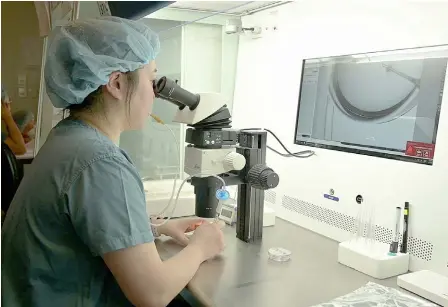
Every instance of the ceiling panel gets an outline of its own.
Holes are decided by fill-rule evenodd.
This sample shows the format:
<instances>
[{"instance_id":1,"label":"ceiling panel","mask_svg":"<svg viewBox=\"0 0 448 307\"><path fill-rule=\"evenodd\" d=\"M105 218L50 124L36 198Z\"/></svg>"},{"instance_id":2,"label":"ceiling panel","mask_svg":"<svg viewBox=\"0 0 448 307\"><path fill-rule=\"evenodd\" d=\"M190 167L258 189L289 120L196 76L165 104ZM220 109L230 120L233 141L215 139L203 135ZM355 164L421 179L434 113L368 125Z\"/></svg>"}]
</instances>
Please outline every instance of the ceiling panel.
<instances>
[{"instance_id":1,"label":"ceiling panel","mask_svg":"<svg viewBox=\"0 0 448 307\"><path fill-rule=\"evenodd\" d=\"M170 5L169 7L176 8L196 10L212 12L224 12L232 14L240 15L265 6L271 4L278 2L279 1L179 1Z\"/></svg>"}]
</instances>

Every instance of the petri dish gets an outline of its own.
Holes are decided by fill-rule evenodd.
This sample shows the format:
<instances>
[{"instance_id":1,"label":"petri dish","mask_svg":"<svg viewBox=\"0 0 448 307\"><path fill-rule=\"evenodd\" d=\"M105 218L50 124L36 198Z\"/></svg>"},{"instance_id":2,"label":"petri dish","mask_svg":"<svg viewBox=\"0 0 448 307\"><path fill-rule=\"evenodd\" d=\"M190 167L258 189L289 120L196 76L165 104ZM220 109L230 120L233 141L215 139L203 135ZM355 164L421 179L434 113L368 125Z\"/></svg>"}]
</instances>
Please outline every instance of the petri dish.
<instances>
[{"instance_id":1,"label":"petri dish","mask_svg":"<svg viewBox=\"0 0 448 307\"><path fill-rule=\"evenodd\" d=\"M270 259L274 261L281 262L285 262L290 260L292 252L284 248L278 247L273 247L275 248L270 248L268 252L269 258Z\"/></svg>"}]
</instances>

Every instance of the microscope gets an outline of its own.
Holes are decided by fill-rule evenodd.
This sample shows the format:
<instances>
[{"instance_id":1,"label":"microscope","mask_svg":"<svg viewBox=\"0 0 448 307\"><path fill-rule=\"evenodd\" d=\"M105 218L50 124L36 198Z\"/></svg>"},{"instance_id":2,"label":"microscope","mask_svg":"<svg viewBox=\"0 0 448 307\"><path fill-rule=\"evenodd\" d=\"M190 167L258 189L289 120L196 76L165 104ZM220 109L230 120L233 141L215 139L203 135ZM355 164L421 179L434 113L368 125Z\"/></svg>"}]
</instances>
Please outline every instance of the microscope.
<instances>
[{"instance_id":1,"label":"microscope","mask_svg":"<svg viewBox=\"0 0 448 307\"><path fill-rule=\"evenodd\" d=\"M222 96L217 93L208 93L194 94L182 88L174 81L163 76L154 83L154 92L157 97L175 104L178 108L173 121L180 123L187 124L188 128L186 132L185 163L184 170L188 175L193 176L190 182L194 187L195 199L195 213L198 217L209 218L215 218L218 202L216 192L222 185L222 181L210 175L216 175L223 179L227 186L238 185L236 233L237 238L246 242L254 242L262 239L264 202L264 191L276 187L279 182L279 176L271 168L266 165L266 156L267 134L264 130L232 130L230 112Z\"/></svg>"}]
</instances>

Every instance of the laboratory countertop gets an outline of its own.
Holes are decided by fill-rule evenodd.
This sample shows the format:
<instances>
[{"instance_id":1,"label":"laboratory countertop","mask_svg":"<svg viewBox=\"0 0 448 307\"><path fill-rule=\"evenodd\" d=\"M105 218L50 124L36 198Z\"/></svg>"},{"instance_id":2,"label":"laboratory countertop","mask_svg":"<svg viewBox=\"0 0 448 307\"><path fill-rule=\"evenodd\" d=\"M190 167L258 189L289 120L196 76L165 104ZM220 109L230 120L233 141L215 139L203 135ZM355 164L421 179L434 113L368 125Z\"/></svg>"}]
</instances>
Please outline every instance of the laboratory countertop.
<instances>
[{"instance_id":1,"label":"laboratory countertop","mask_svg":"<svg viewBox=\"0 0 448 307\"><path fill-rule=\"evenodd\" d=\"M16 158L25 164L31 163L34 157L34 142L35 142L34 140L25 145L27 150L25 154L21 155L16 155Z\"/></svg>"},{"instance_id":2,"label":"laboratory countertop","mask_svg":"<svg viewBox=\"0 0 448 307\"><path fill-rule=\"evenodd\" d=\"M397 288L396 278L377 280L338 263L337 260L338 242L277 218L275 226L263 228L263 241L258 244L249 244L236 239L236 228L227 226L224 230L226 247L222 254L215 259L203 263L198 271L186 288L205 306L260 306L278 307L289 306L306 307L327 302L335 298L349 293L371 281L386 286ZM162 238L155 241L161 256L164 260L174 255L182 249L170 239ZM268 259L268 250L273 247L284 247L292 252L290 261L278 263Z\"/></svg>"}]
</instances>

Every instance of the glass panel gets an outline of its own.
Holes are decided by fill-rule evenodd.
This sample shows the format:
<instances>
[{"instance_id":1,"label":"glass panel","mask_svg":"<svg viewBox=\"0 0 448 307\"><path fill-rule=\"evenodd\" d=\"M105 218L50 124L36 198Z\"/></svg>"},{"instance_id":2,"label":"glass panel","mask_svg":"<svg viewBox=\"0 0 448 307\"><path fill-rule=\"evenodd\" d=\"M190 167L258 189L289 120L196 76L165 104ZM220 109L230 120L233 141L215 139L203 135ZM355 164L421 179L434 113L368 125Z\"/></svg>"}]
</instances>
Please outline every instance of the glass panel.
<instances>
[{"instance_id":1,"label":"glass panel","mask_svg":"<svg viewBox=\"0 0 448 307\"><path fill-rule=\"evenodd\" d=\"M164 76L172 80L176 80L181 87L193 93L213 92L222 94L230 111L232 107L239 34L229 35L225 34L223 26L229 16L217 15L210 11L210 16L205 13L167 8L158 11L140 20L151 27L160 36L161 50L156 60L159 78ZM149 118L144 130L123 133L120 139L119 146L127 151L135 163L139 172L144 181L144 185L147 201L148 214L159 214L167 205L173 190L173 178L178 177L182 180L188 176L184 171L184 153L186 144L185 139L187 125L172 122L178 107L171 103L157 98L153 107L153 114L161 118L167 125L161 125ZM195 197L193 185L185 184L182 188L178 204L164 214L176 217L195 215ZM180 180L177 180L175 193L180 186Z\"/></svg>"},{"instance_id":2,"label":"glass panel","mask_svg":"<svg viewBox=\"0 0 448 307\"><path fill-rule=\"evenodd\" d=\"M163 179L171 179L179 175L179 146L175 141L181 139L181 134L180 124L171 122L177 109L174 105L156 98L153 107L153 113L159 117L165 122L166 126L161 125L148 118L145 128L140 131L131 131L123 133L120 139L119 146L125 150L131 157L140 173L141 177L148 180ZM159 33L161 49L156 61L158 72L158 76L166 76L172 79L181 81L181 51L182 29L179 22L175 21L149 19L145 18L140 20L151 27L154 31ZM161 31L168 28L174 29L167 31ZM168 128L172 129L172 134Z\"/></svg>"},{"instance_id":3,"label":"glass panel","mask_svg":"<svg viewBox=\"0 0 448 307\"><path fill-rule=\"evenodd\" d=\"M164 14L163 19L149 17L140 19L159 35L161 44L161 50L156 60L158 71L158 77L165 76L170 79L175 80L184 88L193 93L213 92L222 94L230 111L232 110L233 94L236 66L236 60L239 35L226 35L223 28L226 19L213 16L206 18L199 18L193 13L184 12L180 15L170 15L169 7ZM123 133L120 139L119 146L128 152L140 173L141 177L146 180L172 179L179 175L179 170L183 169L183 158L184 154L186 125L171 122L178 107L166 101L156 99L152 112L165 122L166 126L160 125L150 118L142 131L135 131ZM185 178L186 174L182 170L180 178ZM192 20L201 19L196 22ZM166 127L167 125L173 133Z\"/></svg>"},{"instance_id":4,"label":"glass panel","mask_svg":"<svg viewBox=\"0 0 448 307\"><path fill-rule=\"evenodd\" d=\"M14 148L13 151L17 158L23 162L27 163L34 158L36 135L36 128L40 123L39 112L39 102L43 47L43 39L40 35L39 28L39 21L34 2L5 2L1 4L2 10L2 46L6 46L2 49L1 61L2 63L1 72L2 78L1 82L2 86L2 102L9 103L11 114L15 124L21 132L25 145L25 152ZM2 120L2 139L8 138L10 128ZM27 21L21 26L16 26L19 19Z\"/></svg>"}]
</instances>

